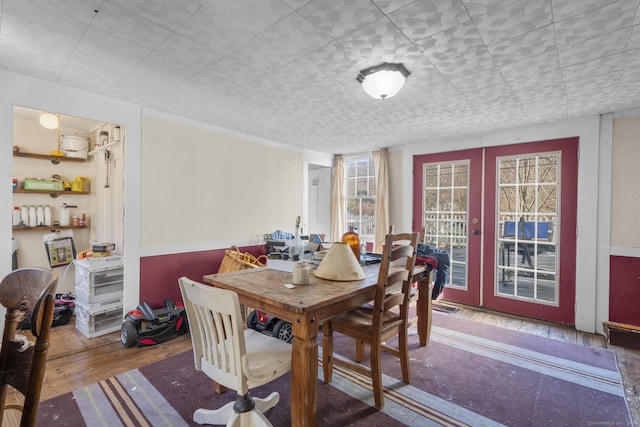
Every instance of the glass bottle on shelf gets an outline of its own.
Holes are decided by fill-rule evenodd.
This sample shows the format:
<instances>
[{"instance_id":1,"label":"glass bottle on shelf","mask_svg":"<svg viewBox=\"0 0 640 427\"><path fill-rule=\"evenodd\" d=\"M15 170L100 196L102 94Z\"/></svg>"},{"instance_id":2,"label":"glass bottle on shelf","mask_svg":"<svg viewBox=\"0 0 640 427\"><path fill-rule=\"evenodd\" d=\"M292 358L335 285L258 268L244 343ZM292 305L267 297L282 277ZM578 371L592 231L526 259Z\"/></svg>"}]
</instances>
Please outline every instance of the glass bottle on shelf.
<instances>
[{"instance_id":1,"label":"glass bottle on shelf","mask_svg":"<svg viewBox=\"0 0 640 427\"><path fill-rule=\"evenodd\" d=\"M349 231L343 234L342 239L342 243L349 245L353 252L357 260L360 261L360 239L358 234L355 230L353 226L349 226Z\"/></svg>"}]
</instances>

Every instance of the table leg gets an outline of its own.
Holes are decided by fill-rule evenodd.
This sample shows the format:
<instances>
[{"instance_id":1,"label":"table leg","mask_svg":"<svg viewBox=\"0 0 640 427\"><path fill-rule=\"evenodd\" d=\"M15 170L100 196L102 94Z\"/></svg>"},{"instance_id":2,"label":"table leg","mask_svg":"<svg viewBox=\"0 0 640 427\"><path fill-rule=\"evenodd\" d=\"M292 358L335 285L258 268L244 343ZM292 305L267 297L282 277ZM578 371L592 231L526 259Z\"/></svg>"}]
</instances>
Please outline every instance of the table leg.
<instances>
[{"instance_id":1,"label":"table leg","mask_svg":"<svg viewBox=\"0 0 640 427\"><path fill-rule=\"evenodd\" d=\"M224 386L220 384L215 381L213 381L214 390L217 394L221 394L225 393L228 389Z\"/></svg>"},{"instance_id":2,"label":"table leg","mask_svg":"<svg viewBox=\"0 0 640 427\"><path fill-rule=\"evenodd\" d=\"M433 288L433 282L431 279L431 271L423 279L418 282L418 292L417 311L418 319L417 326L420 344L422 346L427 346L428 344L431 330L432 318L432 303L431 296Z\"/></svg>"},{"instance_id":3,"label":"table leg","mask_svg":"<svg viewBox=\"0 0 640 427\"><path fill-rule=\"evenodd\" d=\"M293 323L293 332L294 338L292 350L291 395L291 426L310 427L315 427L317 410L318 364L318 345L317 341L318 327L317 316L309 315L300 315Z\"/></svg>"}]
</instances>

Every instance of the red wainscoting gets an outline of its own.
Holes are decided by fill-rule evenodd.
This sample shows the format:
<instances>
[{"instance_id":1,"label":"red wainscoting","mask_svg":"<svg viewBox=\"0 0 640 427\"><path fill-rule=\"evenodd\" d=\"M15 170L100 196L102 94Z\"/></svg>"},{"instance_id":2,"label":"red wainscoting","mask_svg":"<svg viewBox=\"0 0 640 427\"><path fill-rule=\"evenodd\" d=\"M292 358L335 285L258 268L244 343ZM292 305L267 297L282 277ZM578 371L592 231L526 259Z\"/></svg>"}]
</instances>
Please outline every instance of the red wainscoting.
<instances>
[{"instance_id":1,"label":"red wainscoting","mask_svg":"<svg viewBox=\"0 0 640 427\"><path fill-rule=\"evenodd\" d=\"M636 326L640 326L640 311L638 308L640 301L640 258L636 257L610 256L610 287L609 310L609 321Z\"/></svg>"},{"instance_id":2,"label":"red wainscoting","mask_svg":"<svg viewBox=\"0 0 640 427\"><path fill-rule=\"evenodd\" d=\"M140 276L140 302L147 302L154 307L160 307L164 305L164 298L170 298L176 300L182 300L177 282L179 277L186 276L194 280L201 281L204 275L216 273L224 255L225 249L214 250L145 257L140 260L141 271ZM640 258L634 257L610 256L610 288L609 321L640 326L640 311L637 307L640 300ZM239 248L243 252L249 252L256 256L266 254L264 245L253 246ZM124 307L130 309L135 307Z\"/></svg>"},{"instance_id":3,"label":"red wainscoting","mask_svg":"<svg viewBox=\"0 0 640 427\"><path fill-rule=\"evenodd\" d=\"M224 255L225 249L144 257L140 258L140 301L149 303L153 308L164 306L164 299L169 298L175 300L182 300L178 285L178 278L185 276L193 280L201 281L204 275L216 273ZM256 245L258 246L241 247L240 252L248 252L256 256L266 254L264 245ZM126 311L136 307L125 307Z\"/></svg>"}]
</instances>

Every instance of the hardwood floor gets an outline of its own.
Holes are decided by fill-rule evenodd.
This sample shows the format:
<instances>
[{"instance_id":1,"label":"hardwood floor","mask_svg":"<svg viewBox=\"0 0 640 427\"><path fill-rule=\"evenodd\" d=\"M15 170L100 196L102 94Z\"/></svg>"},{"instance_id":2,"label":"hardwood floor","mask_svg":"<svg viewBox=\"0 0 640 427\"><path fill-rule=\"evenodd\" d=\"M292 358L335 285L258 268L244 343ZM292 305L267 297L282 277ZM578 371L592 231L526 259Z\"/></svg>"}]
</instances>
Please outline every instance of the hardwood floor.
<instances>
[{"instance_id":1,"label":"hardwood floor","mask_svg":"<svg viewBox=\"0 0 640 427\"><path fill-rule=\"evenodd\" d=\"M160 345L146 348L124 348L120 342L118 332L91 339L87 338L75 329L75 319L67 325L53 328L41 400L46 400L138 367L143 366L191 349L191 343L189 335L178 336ZM459 309L448 316L455 316L483 323L596 348L606 349L616 353L619 369L623 379L626 397L634 425L640 426L640 351L608 345L604 336L579 332L571 327L514 316L448 303L438 303ZM6 425L16 425L17 411L8 411L5 415ZM8 402L17 399L9 395Z\"/></svg>"}]
</instances>

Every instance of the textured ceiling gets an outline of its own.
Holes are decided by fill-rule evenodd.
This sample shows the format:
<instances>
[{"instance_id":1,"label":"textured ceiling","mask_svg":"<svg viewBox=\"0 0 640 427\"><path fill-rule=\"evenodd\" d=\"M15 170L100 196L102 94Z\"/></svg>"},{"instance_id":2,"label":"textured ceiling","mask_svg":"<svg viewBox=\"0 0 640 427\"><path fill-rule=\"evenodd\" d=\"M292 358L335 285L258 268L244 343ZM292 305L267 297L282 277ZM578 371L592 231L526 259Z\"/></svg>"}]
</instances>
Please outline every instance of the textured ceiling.
<instances>
[{"instance_id":1,"label":"textured ceiling","mask_svg":"<svg viewBox=\"0 0 640 427\"><path fill-rule=\"evenodd\" d=\"M0 0L0 65L2 69L136 103L145 107L305 149L329 153L352 153L444 138L474 135L498 130L640 107L640 0L236 0ZM402 62L412 72L398 96L384 101L368 98L356 80L359 70L384 62Z\"/></svg>"}]
</instances>

